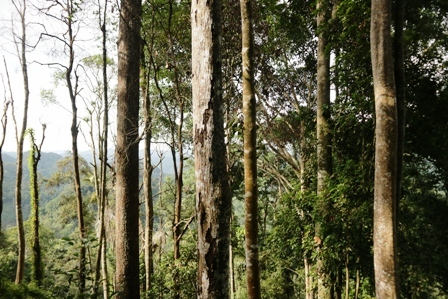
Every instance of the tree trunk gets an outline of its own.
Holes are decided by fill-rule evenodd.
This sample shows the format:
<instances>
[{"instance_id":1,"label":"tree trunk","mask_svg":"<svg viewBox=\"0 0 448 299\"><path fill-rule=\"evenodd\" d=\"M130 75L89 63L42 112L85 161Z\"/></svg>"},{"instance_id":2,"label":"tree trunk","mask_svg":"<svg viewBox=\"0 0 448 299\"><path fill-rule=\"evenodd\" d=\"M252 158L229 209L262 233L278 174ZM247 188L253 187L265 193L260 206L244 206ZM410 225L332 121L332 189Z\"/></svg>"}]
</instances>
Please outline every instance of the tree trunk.
<instances>
[{"instance_id":1,"label":"tree trunk","mask_svg":"<svg viewBox=\"0 0 448 299\"><path fill-rule=\"evenodd\" d=\"M227 176L226 161L226 151L224 138L221 58L221 38L222 34L221 13L221 0L199 0L192 2L191 14L192 32L192 68L193 112L194 148L196 187L196 205L198 229L198 299L224 299L229 298L229 247L231 204L231 199Z\"/></svg>"},{"instance_id":2,"label":"tree trunk","mask_svg":"<svg viewBox=\"0 0 448 299\"><path fill-rule=\"evenodd\" d=\"M151 298L150 293L152 286L153 264L153 218L154 214L153 201L152 178L153 169L151 158L152 121L151 110L151 100L148 89L149 77L149 72L150 66L145 59L145 52L142 50L142 96L144 101L144 105L145 139L144 166L143 183L145 203L145 245L144 249L145 271L145 284L146 298ZM151 54L152 49L149 50Z\"/></svg>"},{"instance_id":3,"label":"tree trunk","mask_svg":"<svg viewBox=\"0 0 448 299\"><path fill-rule=\"evenodd\" d=\"M15 192L16 214L16 219L18 235L18 260L15 283L20 284L24 278L25 262L25 234L23 220L21 186L22 188L22 175L23 171L22 167L23 157L23 147L24 139L27 127L29 95L29 82L26 55L26 21L25 19L27 4L25 0L21 4L15 6L16 10L20 16L21 26L21 33L20 42L16 41L15 36L14 37L16 43L20 44L20 51L17 45L17 52L20 61L24 87L24 103L22 123L20 134L18 133L14 110L14 105L12 107L15 126L17 149L17 158L16 175Z\"/></svg>"},{"instance_id":4,"label":"tree trunk","mask_svg":"<svg viewBox=\"0 0 448 299\"><path fill-rule=\"evenodd\" d=\"M403 32L404 22L404 0L395 0L395 7L394 38L394 68L396 92L397 108L397 169L396 190L395 213L394 217L395 223L394 222L395 236L398 236L399 207L402 195L402 189L403 163L403 158L405 147L406 110L406 103L405 92L406 86L404 60ZM400 294L400 285L397 283L398 294ZM399 273L397 273L397 279L399 282Z\"/></svg>"},{"instance_id":5,"label":"tree trunk","mask_svg":"<svg viewBox=\"0 0 448 299\"><path fill-rule=\"evenodd\" d=\"M72 140L72 151L74 175L74 186L77 205L78 225L81 247L80 245L79 266L79 294L82 296L85 292L86 270L86 250L84 242L87 233L84 222L83 203L80 174L79 165L78 145L77 140L79 131L78 126L77 108L76 99L77 97L78 77L75 71L75 85L72 84L72 76L74 72L74 44L75 38L72 27L72 18L68 18L67 24L69 52L69 64L65 73L65 77L70 97L72 114L71 132ZM73 4L70 0L67 4L67 9L72 13L75 9Z\"/></svg>"},{"instance_id":6,"label":"tree trunk","mask_svg":"<svg viewBox=\"0 0 448 299\"><path fill-rule=\"evenodd\" d=\"M43 141L45 137L44 132L43 135L42 141L39 147L35 144L35 140L33 131L30 131L29 134L30 138L31 148L29 154L30 187L31 212L32 230L33 231L32 244L33 257L32 280L35 281L38 286L41 286L43 278L40 243L39 232L39 195L38 182L37 167L41 157L41 148ZM45 130L45 126L43 126L43 133Z\"/></svg>"},{"instance_id":7,"label":"tree trunk","mask_svg":"<svg viewBox=\"0 0 448 299\"><path fill-rule=\"evenodd\" d=\"M256 106L254 80L254 58L252 13L251 0L240 0L242 24L242 67L243 101L244 130L244 161L245 205L246 209L245 216L246 270L246 277L248 298L253 299L261 298L258 252L258 201L257 170L256 143Z\"/></svg>"},{"instance_id":8,"label":"tree trunk","mask_svg":"<svg viewBox=\"0 0 448 299\"><path fill-rule=\"evenodd\" d=\"M349 271L348 258L348 254L346 254L345 271L345 299L349 299L349 294L350 280Z\"/></svg>"},{"instance_id":9,"label":"tree trunk","mask_svg":"<svg viewBox=\"0 0 448 299\"><path fill-rule=\"evenodd\" d=\"M327 189L328 181L332 172L331 132L329 124L330 116L330 58L327 48L328 42L327 29L323 27L328 25L329 15L329 3L325 0L318 0L317 5L318 46L317 51L317 196L321 198L325 206L320 208L323 213L326 213L327 205L325 195ZM315 231L316 237L319 241L317 245L318 254L317 263L318 299L327 299L331 298L331 287L329 274L324 267L325 262L322 257L323 244L324 236L321 235L321 227L322 223L317 223Z\"/></svg>"},{"instance_id":10,"label":"tree trunk","mask_svg":"<svg viewBox=\"0 0 448 299\"><path fill-rule=\"evenodd\" d=\"M139 164L138 141L139 95L140 35L142 9L140 0L122 0L121 5L118 44L118 88L116 166L116 274L116 283L117 299L140 299L139 268Z\"/></svg>"},{"instance_id":11,"label":"tree trunk","mask_svg":"<svg viewBox=\"0 0 448 299\"><path fill-rule=\"evenodd\" d=\"M311 267L309 258L305 256L304 259L304 265L305 285L305 298L308 299L314 299L314 295L313 278L311 274L310 273L310 269Z\"/></svg>"},{"instance_id":12,"label":"tree trunk","mask_svg":"<svg viewBox=\"0 0 448 299\"><path fill-rule=\"evenodd\" d=\"M2 154L4 142L5 142L7 123L7 113L10 102L6 100L6 96L5 98L4 109L3 114L1 120L2 132L2 136L0 140L0 232L1 234L2 226L2 221L3 201L3 189L4 171L4 167Z\"/></svg>"},{"instance_id":13,"label":"tree trunk","mask_svg":"<svg viewBox=\"0 0 448 299\"><path fill-rule=\"evenodd\" d=\"M236 289L235 280L234 264L233 249L232 243L231 241L229 243L229 269L230 289L230 298L233 299L235 298ZM232 238L230 235L230 240ZM232 219L231 217L231 221L233 221Z\"/></svg>"},{"instance_id":14,"label":"tree trunk","mask_svg":"<svg viewBox=\"0 0 448 299\"><path fill-rule=\"evenodd\" d=\"M399 205L402 195L402 182L403 162L403 158L405 142L406 112L406 106L405 91L406 85L404 63L403 35L404 17L404 0L396 0L394 8L395 9L394 32L394 68L396 92L397 108L397 129L398 127L397 135L397 172L396 191L395 214L395 230L397 235L398 229Z\"/></svg>"},{"instance_id":15,"label":"tree trunk","mask_svg":"<svg viewBox=\"0 0 448 299\"><path fill-rule=\"evenodd\" d=\"M375 137L375 172L374 195L374 232L373 236L374 250L375 285L377 298L398 298L397 261L395 224L396 204L397 144L397 114L393 56L392 51L392 44L390 28L391 24L391 0L372 0L371 37L370 36L374 87L376 120Z\"/></svg>"},{"instance_id":16,"label":"tree trunk","mask_svg":"<svg viewBox=\"0 0 448 299\"><path fill-rule=\"evenodd\" d=\"M106 0L103 12L102 25L100 19L100 23L102 34L102 59L103 81L103 104L104 108L103 115L103 132L101 138L101 144L100 148L101 152L100 167L101 167L100 174L100 227L101 263L103 290L103 299L109 299L109 284L106 252L107 254L107 243L105 223L105 211L107 203L108 192L107 191L107 176L108 154L108 137L109 115L108 79L107 76L107 34L106 27L107 5L108 1Z\"/></svg>"}]
</instances>

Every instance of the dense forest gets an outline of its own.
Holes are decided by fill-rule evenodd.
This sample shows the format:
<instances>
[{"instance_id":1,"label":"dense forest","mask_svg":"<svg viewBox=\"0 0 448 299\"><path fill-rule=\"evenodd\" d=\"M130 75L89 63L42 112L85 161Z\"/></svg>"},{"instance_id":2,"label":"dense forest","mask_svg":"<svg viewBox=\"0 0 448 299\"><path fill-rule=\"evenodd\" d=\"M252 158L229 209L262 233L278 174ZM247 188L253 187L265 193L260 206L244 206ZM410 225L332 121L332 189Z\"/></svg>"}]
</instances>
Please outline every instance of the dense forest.
<instances>
[{"instance_id":1,"label":"dense forest","mask_svg":"<svg viewBox=\"0 0 448 299\"><path fill-rule=\"evenodd\" d=\"M2 54L15 59L15 64L4 56L1 71L4 108L0 120L0 298L142 298L287 299L448 298L448 2L444 0L286 0L282 1L260 0L145 0L10 0L11 14L0 32ZM52 72L54 81L42 87L39 97L44 105L65 106L71 115L71 150L63 155L43 152L48 124L35 129L29 126L30 85L40 74L28 71L30 66ZM6 138L18 144L13 154L3 151ZM20 81L10 78L12 64L20 70ZM81 140L91 146L88 154L79 150Z\"/></svg>"}]
</instances>

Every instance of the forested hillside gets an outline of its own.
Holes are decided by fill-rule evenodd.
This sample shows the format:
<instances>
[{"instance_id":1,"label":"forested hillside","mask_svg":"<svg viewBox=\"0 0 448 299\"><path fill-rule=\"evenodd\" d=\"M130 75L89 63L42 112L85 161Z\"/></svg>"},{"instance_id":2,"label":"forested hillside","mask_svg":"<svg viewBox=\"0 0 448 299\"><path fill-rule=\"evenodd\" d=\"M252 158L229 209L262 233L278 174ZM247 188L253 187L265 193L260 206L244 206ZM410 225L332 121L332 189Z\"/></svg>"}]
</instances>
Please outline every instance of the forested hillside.
<instances>
[{"instance_id":1,"label":"forested hillside","mask_svg":"<svg viewBox=\"0 0 448 299\"><path fill-rule=\"evenodd\" d=\"M444 0L313 0L226 0L147 0L94 1L88 0L7 0L10 16L1 15L0 50L5 57L1 68L3 109L0 120L0 145L1 223L0 240L0 298L235 299L349 299L448 298L448 2ZM34 128L26 121L37 112L31 108L47 105L64 112L71 148L63 155L41 152L55 122L41 123L41 128ZM52 73L52 80L42 82L36 69ZM4 152L5 141L17 144L17 153ZM91 149L81 152L82 145Z\"/></svg>"},{"instance_id":2,"label":"forested hillside","mask_svg":"<svg viewBox=\"0 0 448 299\"><path fill-rule=\"evenodd\" d=\"M15 153L3 153L2 155L4 166L3 195L3 205L2 229L9 227L14 226L16 222L14 203L14 199L16 172L16 164ZM49 178L53 173L57 171L57 161L64 157L55 153L42 153L42 159L39 166L39 174L42 181L41 188L41 205L45 206L51 198L51 194L45 186L45 180ZM24 199L23 206L25 219L27 219L29 215L30 207L29 182L29 172L27 159L24 159L23 166L24 171L23 180L23 187L22 192ZM26 158L29 154L28 151L23 153Z\"/></svg>"}]
</instances>

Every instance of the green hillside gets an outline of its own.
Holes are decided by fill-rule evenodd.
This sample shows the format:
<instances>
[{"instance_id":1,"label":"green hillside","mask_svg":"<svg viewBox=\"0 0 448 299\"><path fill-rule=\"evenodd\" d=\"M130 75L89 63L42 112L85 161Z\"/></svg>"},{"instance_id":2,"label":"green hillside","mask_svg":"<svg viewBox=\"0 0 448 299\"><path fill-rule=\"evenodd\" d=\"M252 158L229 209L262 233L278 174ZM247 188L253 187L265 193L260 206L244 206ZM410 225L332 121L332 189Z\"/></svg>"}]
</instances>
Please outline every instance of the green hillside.
<instances>
[{"instance_id":1,"label":"green hillside","mask_svg":"<svg viewBox=\"0 0 448 299\"><path fill-rule=\"evenodd\" d=\"M16 171L16 162L15 153L6 153L2 154L4 166L3 199L2 228L16 225L15 208L15 193ZM64 157L55 153L42 153L41 160L39 161L38 168L39 179L41 182L45 179L50 177L57 169L57 162ZM29 151L23 153L23 168L22 191L22 198L24 218L28 219L30 207L29 180L28 159ZM41 184L40 195L42 206L52 198L43 184Z\"/></svg>"}]
</instances>

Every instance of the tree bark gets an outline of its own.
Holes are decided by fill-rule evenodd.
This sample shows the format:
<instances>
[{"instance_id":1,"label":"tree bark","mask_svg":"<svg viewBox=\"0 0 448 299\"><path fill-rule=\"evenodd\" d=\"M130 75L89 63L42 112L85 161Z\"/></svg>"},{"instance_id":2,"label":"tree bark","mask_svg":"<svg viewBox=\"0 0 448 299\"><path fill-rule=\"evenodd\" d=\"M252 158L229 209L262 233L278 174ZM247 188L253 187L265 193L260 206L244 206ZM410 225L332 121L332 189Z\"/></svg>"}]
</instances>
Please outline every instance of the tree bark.
<instances>
[{"instance_id":1,"label":"tree bark","mask_svg":"<svg viewBox=\"0 0 448 299\"><path fill-rule=\"evenodd\" d=\"M73 32L73 19L71 16L75 11L75 5L72 0L67 0L65 8L70 16L67 19L67 26L68 40L67 42L69 54L69 63L65 72L65 78L67 85L71 103L72 117L71 129L72 143L72 151L74 175L74 186L77 205L78 225L80 242L79 267L79 295L85 294L86 274L86 250L84 242L87 233L84 222L83 201L79 165L78 145L77 140L79 131L78 126L77 105L76 101L78 92L78 77L74 68L74 62L75 58L74 49L75 36ZM75 75L75 83L73 86L72 78L73 72Z\"/></svg>"},{"instance_id":2,"label":"tree bark","mask_svg":"<svg viewBox=\"0 0 448 299\"><path fill-rule=\"evenodd\" d=\"M107 176L108 154L108 141L109 109L108 84L107 71L107 49L106 45L107 41L106 18L108 1L106 0L104 6L102 16L101 13L101 8L100 6L99 21L99 26L102 33L102 71L103 93L103 104L102 127L101 129L100 119L98 119L98 131L102 132L99 141L99 153L100 167L98 187L97 189L99 206L98 212L99 212L99 243L95 279L96 295L98 291L100 274L102 279L103 297L105 299L109 299L109 284L107 263L107 259L106 255L107 251L107 243L105 221L105 211L107 203L108 192L107 191Z\"/></svg>"},{"instance_id":3,"label":"tree bark","mask_svg":"<svg viewBox=\"0 0 448 299\"><path fill-rule=\"evenodd\" d=\"M373 236L374 250L375 285L377 298L398 298L397 260L395 223L396 207L397 141L397 112L392 43L390 28L391 24L391 0L373 0L371 10L371 38L370 36L374 87L376 120L375 137L375 171L374 194L374 232Z\"/></svg>"},{"instance_id":4,"label":"tree bark","mask_svg":"<svg viewBox=\"0 0 448 299\"><path fill-rule=\"evenodd\" d=\"M138 141L139 97L140 38L141 19L142 11L141 0L121 0L118 45L118 83L117 126L116 167L116 270L116 284L117 298L124 299L140 299L139 268L139 164Z\"/></svg>"},{"instance_id":5,"label":"tree bark","mask_svg":"<svg viewBox=\"0 0 448 299\"><path fill-rule=\"evenodd\" d=\"M41 150L43 142L45 138L45 125L43 125L43 135L42 140L39 146L35 143L34 131L29 131L31 148L29 154L30 187L31 212L32 230L33 231L32 244L33 257L32 280L35 281L38 286L42 286L43 275L42 262L39 232L39 189L37 169L41 156Z\"/></svg>"},{"instance_id":6,"label":"tree bark","mask_svg":"<svg viewBox=\"0 0 448 299\"><path fill-rule=\"evenodd\" d=\"M317 146L317 196L322 198L325 206L320 208L324 214L327 207L325 196L329 179L332 173L331 131L329 123L330 119L330 56L327 48L328 42L328 36L327 29L329 18L329 3L325 0L318 0L317 5L318 46L317 51ZM317 245L318 256L316 264L317 268L318 296L319 299L327 299L331 298L331 287L329 274L324 267L325 262L322 256L322 251L324 247L321 227L323 223L317 223L315 229L316 238L321 241Z\"/></svg>"},{"instance_id":7,"label":"tree bark","mask_svg":"<svg viewBox=\"0 0 448 299\"><path fill-rule=\"evenodd\" d=\"M221 55L221 39L222 35L221 12L221 0L197 0L192 2L191 14L192 32L192 71L194 148L196 187L196 205L198 229L198 276L197 293L198 299L229 299L229 247L231 204L231 199L227 176L226 161L226 151L224 139L223 114Z\"/></svg>"},{"instance_id":8,"label":"tree bark","mask_svg":"<svg viewBox=\"0 0 448 299\"><path fill-rule=\"evenodd\" d=\"M253 299L261 298L259 264L258 239L258 197L257 174L256 137L256 105L254 81L254 57L253 26L251 0L240 0L242 24L242 77L243 99L244 133L244 160L245 206L246 210L245 215L246 270L246 277L248 298Z\"/></svg>"},{"instance_id":9,"label":"tree bark","mask_svg":"<svg viewBox=\"0 0 448 299\"><path fill-rule=\"evenodd\" d=\"M17 124L14 111L14 105L12 105L13 115L15 126L17 150L16 178L15 189L16 217L18 236L18 260L15 283L20 284L24 278L25 262L25 235L23 219L22 204L22 193L21 195L23 167L22 165L23 159L23 147L24 139L27 127L29 98L29 82L27 62L26 51L26 14L27 2L24 0L23 2L15 3L15 8L20 17L21 33L20 42L16 41L16 37L14 37L20 62L24 87L24 103L22 123L20 134L18 133ZM10 84L9 77L7 82Z\"/></svg>"},{"instance_id":10,"label":"tree bark","mask_svg":"<svg viewBox=\"0 0 448 299\"><path fill-rule=\"evenodd\" d=\"M148 89L150 65L145 58L144 51L142 51L142 94L144 102L144 129L145 134L144 165L143 183L145 203L145 245L144 249L145 271L145 284L146 298L151 298L150 293L152 286L153 262L153 218L154 214L153 201L152 179L153 167L151 159L152 120L151 109L151 100ZM149 50L151 54L152 49Z\"/></svg>"}]
</instances>

